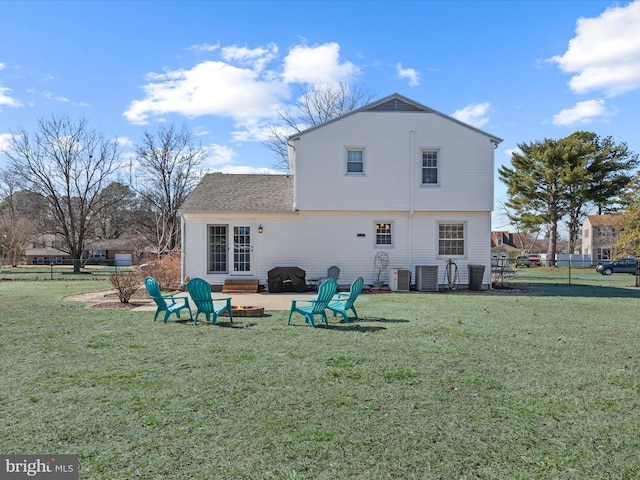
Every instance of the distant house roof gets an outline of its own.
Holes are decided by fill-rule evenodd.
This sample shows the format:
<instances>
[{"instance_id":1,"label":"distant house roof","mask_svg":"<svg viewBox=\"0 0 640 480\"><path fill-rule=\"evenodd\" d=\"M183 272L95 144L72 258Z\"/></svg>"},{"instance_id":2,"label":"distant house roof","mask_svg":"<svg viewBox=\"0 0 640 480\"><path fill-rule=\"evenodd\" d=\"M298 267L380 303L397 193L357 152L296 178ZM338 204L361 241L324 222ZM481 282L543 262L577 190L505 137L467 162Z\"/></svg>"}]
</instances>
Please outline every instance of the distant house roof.
<instances>
[{"instance_id":1,"label":"distant house roof","mask_svg":"<svg viewBox=\"0 0 640 480\"><path fill-rule=\"evenodd\" d=\"M133 240L125 238L119 238L117 239L91 240L87 240L85 243L85 250L131 250L135 249L135 246Z\"/></svg>"},{"instance_id":2,"label":"distant house roof","mask_svg":"<svg viewBox=\"0 0 640 480\"><path fill-rule=\"evenodd\" d=\"M235 212L255 211L268 212L292 212L294 200L293 193L293 177L288 175L234 174L211 173L204 176L180 209L181 212L212 212L216 211Z\"/></svg>"},{"instance_id":3,"label":"distant house roof","mask_svg":"<svg viewBox=\"0 0 640 480\"><path fill-rule=\"evenodd\" d=\"M591 215L587 216L590 223L593 227L600 226L609 226L617 224L621 219L622 216L619 214L606 214L604 215Z\"/></svg>"},{"instance_id":4,"label":"distant house roof","mask_svg":"<svg viewBox=\"0 0 640 480\"><path fill-rule=\"evenodd\" d=\"M437 115L486 136L496 145L504 140L445 114L432 109L399 94L395 93L371 103L321 124L315 126L301 132L296 133L290 136L288 140L294 140L307 133L351 115L362 112L410 112L429 113Z\"/></svg>"},{"instance_id":5,"label":"distant house roof","mask_svg":"<svg viewBox=\"0 0 640 480\"><path fill-rule=\"evenodd\" d=\"M25 256L64 256L69 257L69 254L60 250L56 249L52 247L37 247L33 248L25 248Z\"/></svg>"}]
</instances>

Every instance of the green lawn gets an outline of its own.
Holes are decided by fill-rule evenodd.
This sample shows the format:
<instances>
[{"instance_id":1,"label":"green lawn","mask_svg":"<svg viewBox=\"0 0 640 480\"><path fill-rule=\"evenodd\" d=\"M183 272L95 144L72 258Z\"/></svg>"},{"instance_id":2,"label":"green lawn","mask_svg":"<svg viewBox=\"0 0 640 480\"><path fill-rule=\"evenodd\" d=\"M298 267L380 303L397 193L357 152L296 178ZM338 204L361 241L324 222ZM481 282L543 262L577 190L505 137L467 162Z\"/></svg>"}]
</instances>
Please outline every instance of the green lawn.
<instances>
[{"instance_id":1,"label":"green lawn","mask_svg":"<svg viewBox=\"0 0 640 480\"><path fill-rule=\"evenodd\" d=\"M270 312L268 317L215 325L152 322L152 312L95 311L61 299L64 295L108 288L107 281L0 281L0 371L0 451L4 454L79 454L81 479L637 479L640 473L640 291L631 275L604 277L585 271L568 286L564 273L545 269L519 269L511 291L475 294L464 291L449 293L362 295L356 304L362 321L312 330L299 315L286 327L287 312Z\"/></svg>"}]
</instances>

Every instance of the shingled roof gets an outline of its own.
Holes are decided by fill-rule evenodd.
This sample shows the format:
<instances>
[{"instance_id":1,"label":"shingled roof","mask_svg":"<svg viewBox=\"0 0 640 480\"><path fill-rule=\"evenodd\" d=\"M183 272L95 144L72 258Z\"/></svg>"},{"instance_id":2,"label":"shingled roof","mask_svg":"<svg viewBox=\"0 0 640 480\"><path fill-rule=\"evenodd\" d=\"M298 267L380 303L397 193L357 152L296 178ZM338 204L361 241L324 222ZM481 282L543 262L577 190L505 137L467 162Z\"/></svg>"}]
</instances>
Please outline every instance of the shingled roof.
<instances>
[{"instance_id":1,"label":"shingled roof","mask_svg":"<svg viewBox=\"0 0 640 480\"><path fill-rule=\"evenodd\" d=\"M291 212L293 208L293 177L288 175L244 174L231 174L214 173L205 175L195 189L188 197L180 209L181 212L213 212L217 211L234 212L259 211L264 212Z\"/></svg>"},{"instance_id":2,"label":"shingled roof","mask_svg":"<svg viewBox=\"0 0 640 480\"><path fill-rule=\"evenodd\" d=\"M614 226L621 221L623 215L617 214L607 214L603 215L588 215L587 217L589 221L593 227L608 226Z\"/></svg>"}]
</instances>

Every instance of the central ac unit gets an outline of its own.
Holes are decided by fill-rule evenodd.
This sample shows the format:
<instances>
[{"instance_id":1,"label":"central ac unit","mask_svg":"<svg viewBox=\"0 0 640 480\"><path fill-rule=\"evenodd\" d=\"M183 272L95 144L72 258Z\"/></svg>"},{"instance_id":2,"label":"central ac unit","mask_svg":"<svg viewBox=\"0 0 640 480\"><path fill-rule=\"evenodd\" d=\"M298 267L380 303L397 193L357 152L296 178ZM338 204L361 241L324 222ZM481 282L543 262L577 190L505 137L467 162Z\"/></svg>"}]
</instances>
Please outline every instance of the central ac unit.
<instances>
[{"instance_id":1,"label":"central ac unit","mask_svg":"<svg viewBox=\"0 0 640 480\"><path fill-rule=\"evenodd\" d=\"M421 291L438 291L438 265L420 265L415 267L416 268L415 277L416 290Z\"/></svg>"},{"instance_id":2,"label":"central ac unit","mask_svg":"<svg viewBox=\"0 0 640 480\"><path fill-rule=\"evenodd\" d=\"M390 281L390 291L410 291L411 273L409 269L401 268L394 268L391 270Z\"/></svg>"}]
</instances>

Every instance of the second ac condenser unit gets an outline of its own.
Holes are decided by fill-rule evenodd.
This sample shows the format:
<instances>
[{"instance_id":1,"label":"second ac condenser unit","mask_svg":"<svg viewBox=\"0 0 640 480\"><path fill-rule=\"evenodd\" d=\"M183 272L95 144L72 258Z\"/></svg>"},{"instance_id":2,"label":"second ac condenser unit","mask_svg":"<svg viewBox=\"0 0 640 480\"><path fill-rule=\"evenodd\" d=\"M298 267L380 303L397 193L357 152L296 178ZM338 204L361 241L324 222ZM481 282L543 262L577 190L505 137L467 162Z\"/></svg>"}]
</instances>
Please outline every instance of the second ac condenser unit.
<instances>
[{"instance_id":1,"label":"second ac condenser unit","mask_svg":"<svg viewBox=\"0 0 640 480\"><path fill-rule=\"evenodd\" d=\"M438 265L421 265L416 267L415 278L416 290L421 291L438 291Z\"/></svg>"},{"instance_id":2,"label":"second ac condenser unit","mask_svg":"<svg viewBox=\"0 0 640 480\"><path fill-rule=\"evenodd\" d=\"M390 291L410 291L410 286L411 274L410 270L402 268L394 268L391 270L390 281Z\"/></svg>"}]
</instances>

